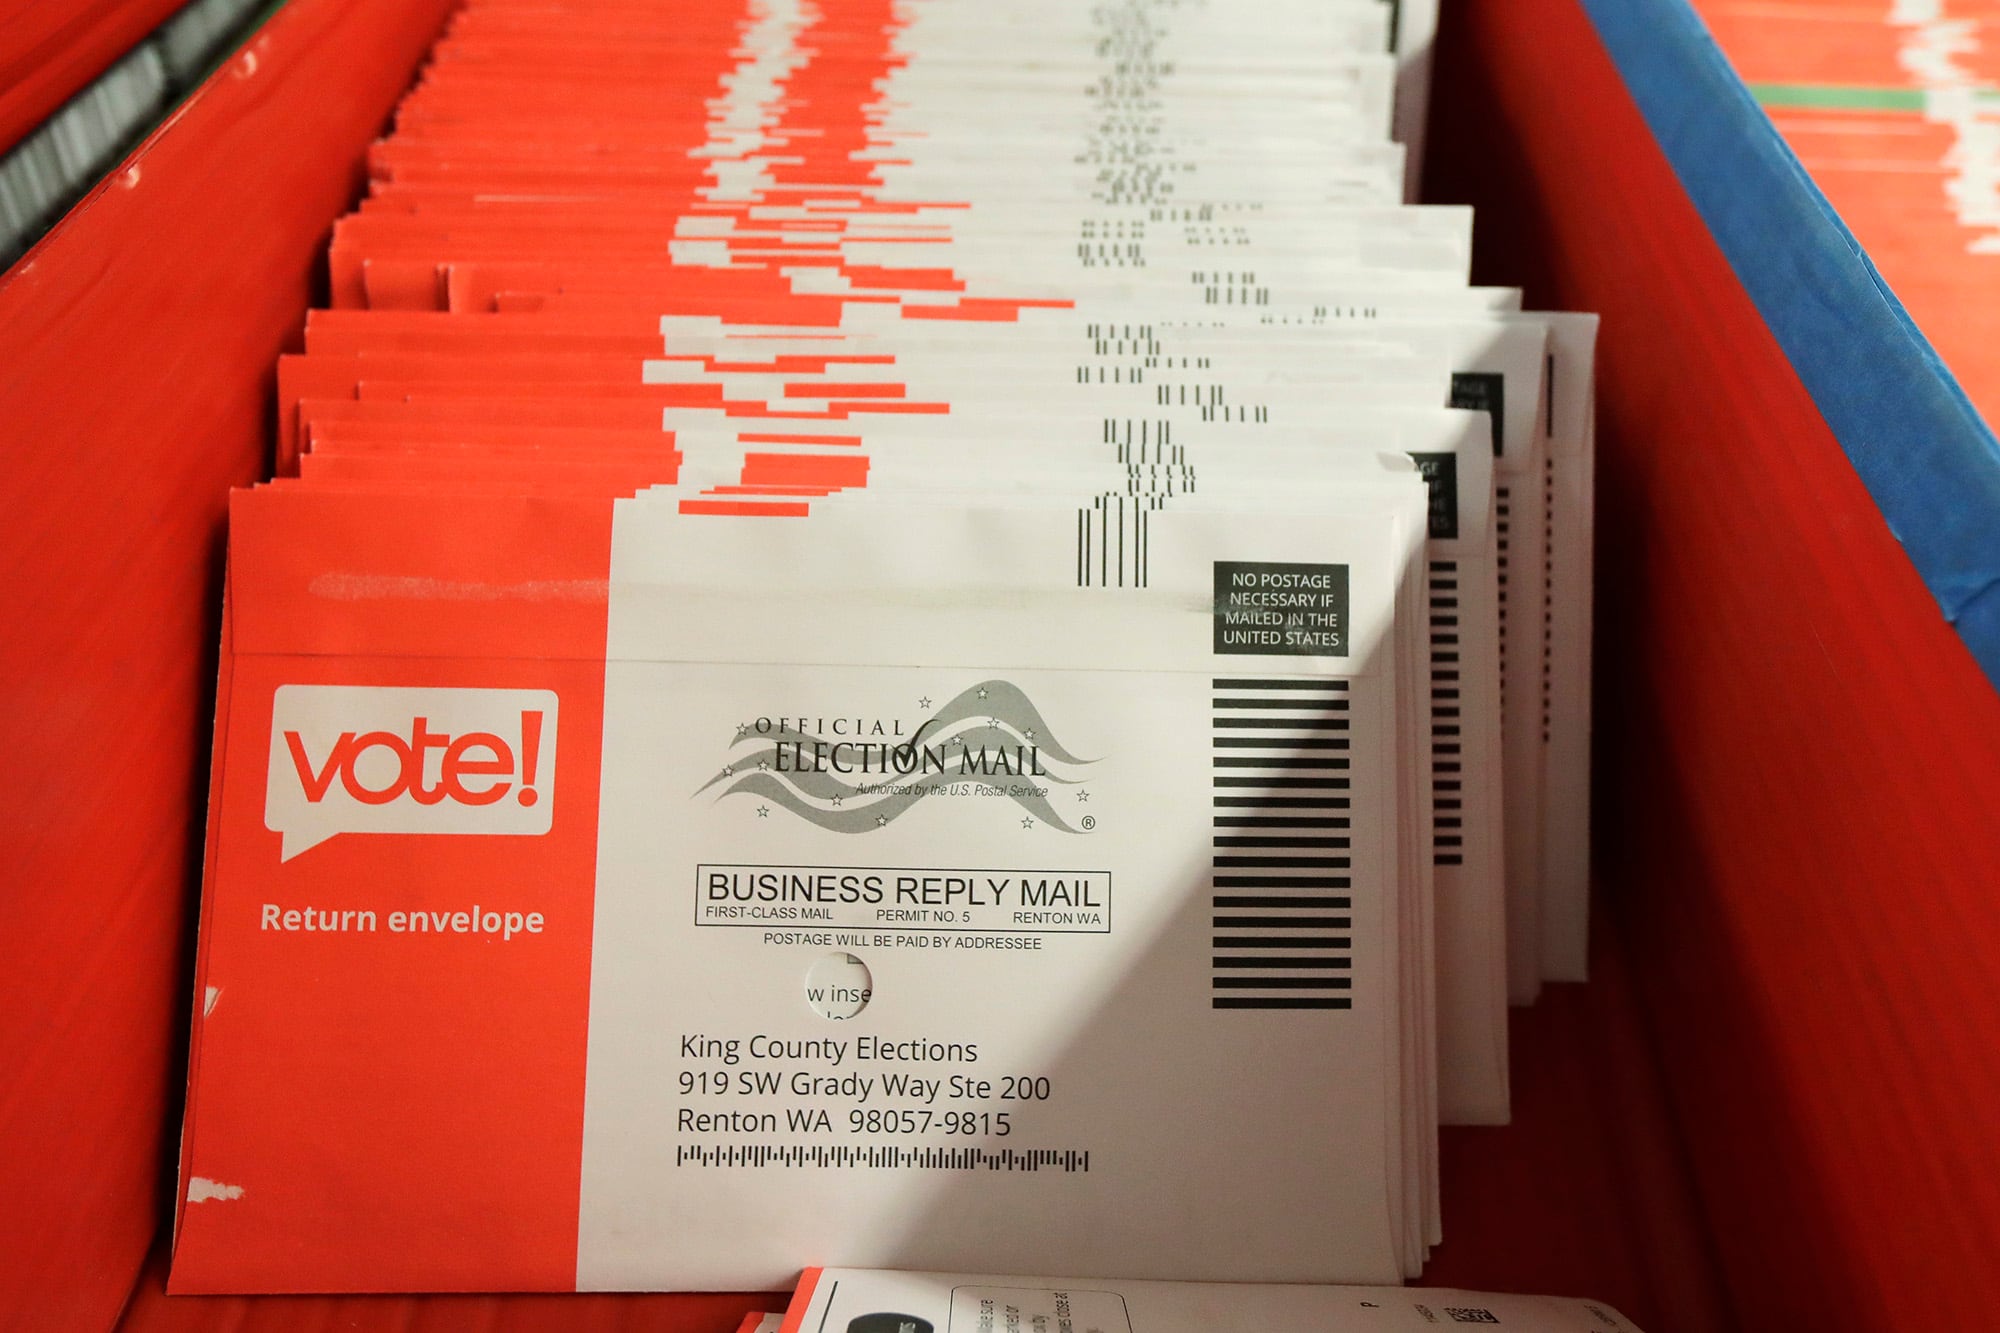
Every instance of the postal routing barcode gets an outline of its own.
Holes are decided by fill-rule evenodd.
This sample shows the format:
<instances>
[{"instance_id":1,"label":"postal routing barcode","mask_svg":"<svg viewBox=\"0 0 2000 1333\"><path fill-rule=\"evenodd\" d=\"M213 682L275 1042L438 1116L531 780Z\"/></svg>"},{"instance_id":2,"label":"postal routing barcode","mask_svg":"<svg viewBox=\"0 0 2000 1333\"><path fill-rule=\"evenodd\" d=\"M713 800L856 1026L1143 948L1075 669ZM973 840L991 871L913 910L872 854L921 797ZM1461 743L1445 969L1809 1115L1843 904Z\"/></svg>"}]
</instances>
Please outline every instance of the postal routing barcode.
<instances>
[{"instance_id":1,"label":"postal routing barcode","mask_svg":"<svg viewBox=\"0 0 2000 1333\"><path fill-rule=\"evenodd\" d=\"M1215 678L1213 684L1212 1008L1237 1010L1351 1009L1351 793L1348 684L1331 679Z\"/></svg>"},{"instance_id":2,"label":"postal routing barcode","mask_svg":"<svg viewBox=\"0 0 2000 1333\"><path fill-rule=\"evenodd\" d=\"M676 1165L716 1168L748 1168L783 1167L807 1169L845 1168L891 1170L989 1171L1087 1173L1090 1168L1090 1151L1079 1149L1022 1149L969 1147L947 1148L821 1144L785 1144L742 1143L711 1145L683 1144L676 1151Z\"/></svg>"},{"instance_id":3,"label":"postal routing barcode","mask_svg":"<svg viewBox=\"0 0 2000 1333\"><path fill-rule=\"evenodd\" d=\"M1150 515L1165 503L1159 494L1099 494L1089 506L1078 509L1075 554L1075 575L1077 587L1125 587L1140 588L1148 586L1151 546ZM1184 492L1192 489L1191 480L1178 488Z\"/></svg>"}]
</instances>

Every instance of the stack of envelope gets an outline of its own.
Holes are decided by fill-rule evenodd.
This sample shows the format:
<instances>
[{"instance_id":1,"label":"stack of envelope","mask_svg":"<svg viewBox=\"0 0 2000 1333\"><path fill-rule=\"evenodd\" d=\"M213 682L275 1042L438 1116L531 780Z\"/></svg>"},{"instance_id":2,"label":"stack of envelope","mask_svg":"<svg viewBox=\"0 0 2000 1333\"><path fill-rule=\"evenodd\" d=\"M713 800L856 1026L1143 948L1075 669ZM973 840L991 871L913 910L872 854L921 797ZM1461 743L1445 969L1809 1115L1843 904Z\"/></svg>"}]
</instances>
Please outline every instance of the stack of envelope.
<instances>
[{"instance_id":1,"label":"stack of envelope","mask_svg":"<svg viewBox=\"0 0 2000 1333\"><path fill-rule=\"evenodd\" d=\"M1506 1007L1585 969L1593 316L1522 313L1519 291L1470 286L1470 211L1401 204L1424 99L1425 7L1368 1L474 0L459 12L370 161L367 196L331 239L330 300L279 367L278 480L235 496L174 1285L177 1290L740 1289L787 1284L803 1262L1239 1281L1392 1282L1415 1276L1439 1241L1437 1126L1507 1120Z\"/></svg>"},{"instance_id":2,"label":"stack of envelope","mask_svg":"<svg viewBox=\"0 0 2000 1333\"><path fill-rule=\"evenodd\" d=\"M744 1315L737 1333L793 1333L822 1329L858 1333L1206 1333L1233 1328L1311 1329L1319 1333L1362 1333L1453 1324L1500 1326L1522 1333L1639 1333L1635 1325L1603 1302L1576 1298L1481 1293L1462 1290L1356 1286L1317 1287L1030 1277L983 1274L808 1268L784 1311Z\"/></svg>"}]
</instances>

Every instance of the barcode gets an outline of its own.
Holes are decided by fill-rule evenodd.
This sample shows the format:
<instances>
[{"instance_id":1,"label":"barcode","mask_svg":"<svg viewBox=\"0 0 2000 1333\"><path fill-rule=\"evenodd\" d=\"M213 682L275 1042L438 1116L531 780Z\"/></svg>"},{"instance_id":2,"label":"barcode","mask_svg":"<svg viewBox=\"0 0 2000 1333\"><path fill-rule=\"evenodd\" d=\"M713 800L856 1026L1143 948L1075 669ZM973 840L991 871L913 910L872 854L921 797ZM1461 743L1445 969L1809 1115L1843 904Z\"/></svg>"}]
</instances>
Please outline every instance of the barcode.
<instances>
[{"instance_id":1,"label":"barcode","mask_svg":"<svg viewBox=\"0 0 2000 1333\"><path fill-rule=\"evenodd\" d=\"M1077 510L1076 575L1077 587L1146 587L1149 581L1150 513L1159 507L1159 499L1139 492L1136 480L1131 495L1098 495L1090 506ZM1191 482L1184 482L1180 489L1192 490Z\"/></svg>"},{"instance_id":2,"label":"barcode","mask_svg":"<svg viewBox=\"0 0 2000 1333\"><path fill-rule=\"evenodd\" d=\"M1222 383L1158 384L1155 389L1155 400L1158 405L1173 407L1191 407L1197 409L1199 419L1205 422L1243 423L1266 423L1270 420L1268 404L1233 404L1226 402L1227 388Z\"/></svg>"},{"instance_id":3,"label":"barcode","mask_svg":"<svg viewBox=\"0 0 2000 1333\"><path fill-rule=\"evenodd\" d=\"M1337 679L1213 679L1213 831L1212 1006L1217 1009L1351 1009L1351 788L1347 683Z\"/></svg>"},{"instance_id":4,"label":"barcode","mask_svg":"<svg viewBox=\"0 0 2000 1333\"><path fill-rule=\"evenodd\" d=\"M1541 633L1541 737L1544 744L1550 742L1552 703L1552 672L1551 659L1553 628L1553 566L1555 527L1553 511L1555 502L1554 460L1549 458L1545 460L1543 493L1544 535L1542 574L1544 600Z\"/></svg>"},{"instance_id":5,"label":"barcode","mask_svg":"<svg viewBox=\"0 0 2000 1333\"><path fill-rule=\"evenodd\" d=\"M1103 442L1115 446L1117 461L1124 464L1165 463L1183 463L1187 462L1184 446L1171 445L1170 420L1133 419L1128 418L1104 418L1103 423Z\"/></svg>"},{"instance_id":6,"label":"barcode","mask_svg":"<svg viewBox=\"0 0 2000 1333\"><path fill-rule=\"evenodd\" d=\"M1496 565L1498 614L1498 659L1501 677L1504 681L1508 644L1508 618L1507 613L1510 563L1509 556L1511 521L1511 488L1507 484L1496 482L1495 491ZM1501 708L1503 719L1505 711L1505 694L1503 689Z\"/></svg>"},{"instance_id":7,"label":"barcode","mask_svg":"<svg viewBox=\"0 0 2000 1333\"><path fill-rule=\"evenodd\" d=\"M1132 324L1088 323L1085 330L1085 336L1098 356L1126 357L1159 355L1161 348L1151 323Z\"/></svg>"},{"instance_id":8,"label":"barcode","mask_svg":"<svg viewBox=\"0 0 2000 1333\"><path fill-rule=\"evenodd\" d=\"M1076 368L1076 382L1086 384L1139 384L1145 381L1143 368L1118 365L1093 367L1081 365Z\"/></svg>"},{"instance_id":9,"label":"barcode","mask_svg":"<svg viewBox=\"0 0 2000 1333\"><path fill-rule=\"evenodd\" d=\"M1432 659L1431 688L1434 831L1434 864L1454 866L1463 864L1464 828L1461 660L1458 565L1456 561L1430 561L1428 571Z\"/></svg>"},{"instance_id":10,"label":"barcode","mask_svg":"<svg viewBox=\"0 0 2000 1333\"><path fill-rule=\"evenodd\" d=\"M682 1145L677 1150L676 1165L722 1168L758 1168L771 1167L814 1168L909 1169L953 1171L986 1170L1024 1172L1059 1170L1068 1173L1087 1173L1090 1168L1090 1151L1077 1149L994 1149L977 1147L941 1148L815 1144L729 1144L712 1146Z\"/></svg>"},{"instance_id":11,"label":"barcode","mask_svg":"<svg viewBox=\"0 0 2000 1333\"><path fill-rule=\"evenodd\" d=\"M1259 283L1254 273L1214 272L1197 271L1191 275L1194 284L1203 288L1204 303L1211 305L1270 305L1270 288Z\"/></svg>"}]
</instances>

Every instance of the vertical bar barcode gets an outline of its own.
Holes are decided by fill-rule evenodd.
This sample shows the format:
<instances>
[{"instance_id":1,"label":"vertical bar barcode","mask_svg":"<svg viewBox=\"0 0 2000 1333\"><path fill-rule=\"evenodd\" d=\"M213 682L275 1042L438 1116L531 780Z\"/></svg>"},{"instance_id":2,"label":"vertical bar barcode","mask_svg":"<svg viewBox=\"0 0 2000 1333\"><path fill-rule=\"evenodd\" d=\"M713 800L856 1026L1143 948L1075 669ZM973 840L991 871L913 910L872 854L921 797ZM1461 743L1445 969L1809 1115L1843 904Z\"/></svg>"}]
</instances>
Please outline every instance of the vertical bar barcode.
<instances>
[{"instance_id":1,"label":"vertical bar barcode","mask_svg":"<svg viewBox=\"0 0 2000 1333\"><path fill-rule=\"evenodd\" d=\"M1544 745L1550 742L1553 686L1551 661L1553 630L1553 566L1556 525L1554 521L1555 493L1554 464L1553 456L1545 459L1543 492L1544 542L1542 558L1543 608L1541 631L1541 737Z\"/></svg>"},{"instance_id":2,"label":"vertical bar barcode","mask_svg":"<svg viewBox=\"0 0 2000 1333\"><path fill-rule=\"evenodd\" d=\"M1508 646L1508 622L1507 611L1510 577L1511 487L1505 483L1495 482L1495 517L1497 548L1496 564L1499 619L1498 642L1498 660L1501 677L1504 681ZM1501 708L1503 719L1505 710L1505 696L1503 690Z\"/></svg>"},{"instance_id":3,"label":"vertical bar barcode","mask_svg":"<svg viewBox=\"0 0 2000 1333\"><path fill-rule=\"evenodd\" d=\"M1351 757L1347 682L1327 679L1219 678L1213 680L1212 1008L1221 1009L1348 1009L1352 1007Z\"/></svg>"},{"instance_id":4,"label":"vertical bar barcode","mask_svg":"<svg viewBox=\"0 0 2000 1333\"><path fill-rule=\"evenodd\" d=\"M1434 864L1452 866L1464 864L1464 786L1463 715L1459 602L1459 568L1456 560L1429 561L1428 571L1431 641L1431 689L1434 832Z\"/></svg>"},{"instance_id":5,"label":"vertical bar barcode","mask_svg":"<svg viewBox=\"0 0 2000 1333\"><path fill-rule=\"evenodd\" d=\"M1148 586L1151 548L1150 515L1160 505L1156 496L1139 493L1135 482L1133 495L1110 494L1096 496L1088 507L1077 510L1076 579L1078 587L1125 587L1142 588Z\"/></svg>"}]
</instances>

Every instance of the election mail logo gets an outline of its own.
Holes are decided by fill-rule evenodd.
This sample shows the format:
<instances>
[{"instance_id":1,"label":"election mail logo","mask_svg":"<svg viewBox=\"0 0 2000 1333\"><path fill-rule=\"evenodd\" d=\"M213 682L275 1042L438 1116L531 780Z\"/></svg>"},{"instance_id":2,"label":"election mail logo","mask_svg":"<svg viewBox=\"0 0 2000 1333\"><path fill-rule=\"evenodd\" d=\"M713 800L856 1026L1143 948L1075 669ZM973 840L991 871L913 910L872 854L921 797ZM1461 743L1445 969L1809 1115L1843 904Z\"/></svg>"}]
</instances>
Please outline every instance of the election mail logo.
<instances>
[{"instance_id":1,"label":"election mail logo","mask_svg":"<svg viewBox=\"0 0 2000 1333\"><path fill-rule=\"evenodd\" d=\"M285 685L275 691L265 810L266 827L282 835L281 860L286 861L335 836L384 834L539 836L551 830L559 698L548 690Z\"/></svg>"},{"instance_id":2,"label":"election mail logo","mask_svg":"<svg viewBox=\"0 0 2000 1333\"><path fill-rule=\"evenodd\" d=\"M927 697L917 705L930 715L919 725L907 726L902 718L765 716L738 727L727 763L694 794L720 789L715 799L747 794L780 807L831 833L860 834L884 828L929 797L1001 797L1019 805L1027 820L1067 832L1080 832L1050 802L1053 786L1078 786L1088 779L1083 770L1098 761L1079 758L1062 744L1029 696L1012 682L991 678L934 707ZM1081 821L1081 831L1095 827L1091 818Z\"/></svg>"}]
</instances>

